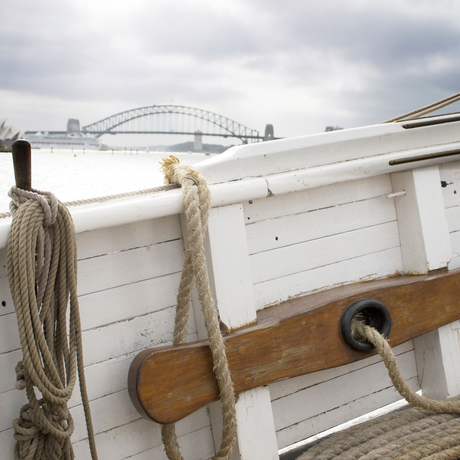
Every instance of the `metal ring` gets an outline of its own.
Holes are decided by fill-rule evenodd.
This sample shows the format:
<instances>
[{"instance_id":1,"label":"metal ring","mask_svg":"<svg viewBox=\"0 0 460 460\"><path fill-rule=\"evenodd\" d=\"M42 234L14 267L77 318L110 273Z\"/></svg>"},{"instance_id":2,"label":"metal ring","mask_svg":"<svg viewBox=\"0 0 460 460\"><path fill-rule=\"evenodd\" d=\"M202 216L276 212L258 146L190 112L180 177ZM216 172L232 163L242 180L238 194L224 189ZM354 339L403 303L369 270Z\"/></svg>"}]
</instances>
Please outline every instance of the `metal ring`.
<instances>
[{"instance_id":1,"label":"metal ring","mask_svg":"<svg viewBox=\"0 0 460 460\"><path fill-rule=\"evenodd\" d=\"M342 337L345 342L352 348L359 351L369 351L373 349L374 345L367 341L359 341L353 337L351 327L352 320L358 313L362 314L365 324L375 328L387 339L391 329L391 316L386 306L381 302L375 299L369 298L365 298L356 301L347 308L341 318L340 327Z\"/></svg>"}]
</instances>

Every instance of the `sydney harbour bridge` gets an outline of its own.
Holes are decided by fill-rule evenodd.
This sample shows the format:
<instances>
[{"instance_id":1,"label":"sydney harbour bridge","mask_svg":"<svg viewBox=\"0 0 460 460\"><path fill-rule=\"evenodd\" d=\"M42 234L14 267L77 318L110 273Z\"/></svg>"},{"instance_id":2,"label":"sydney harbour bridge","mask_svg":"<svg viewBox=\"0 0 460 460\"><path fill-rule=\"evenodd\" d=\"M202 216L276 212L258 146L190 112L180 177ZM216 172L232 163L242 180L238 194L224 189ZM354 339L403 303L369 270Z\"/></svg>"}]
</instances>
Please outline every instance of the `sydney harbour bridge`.
<instances>
[{"instance_id":1,"label":"sydney harbour bridge","mask_svg":"<svg viewBox=\"0 0 460 460\"><path fill-rule=\"evenodd\" d=\"M193 135L195 139L195 145L201 146L202 136L217 136L227 138L239 138L243 143L274 140L273 125L266 125L264 136L260 135L258 131L247 127L237 122L219 114L198 108L175 105L153 105L129 110L115 114L80 128L78 120L74 120L78 125L69 128L71 120L69 120L68 131L49 131L49 135L60 135L73 131L79 131L98 137L108 134L154 134Z\"/></svg>"}]
</instances>

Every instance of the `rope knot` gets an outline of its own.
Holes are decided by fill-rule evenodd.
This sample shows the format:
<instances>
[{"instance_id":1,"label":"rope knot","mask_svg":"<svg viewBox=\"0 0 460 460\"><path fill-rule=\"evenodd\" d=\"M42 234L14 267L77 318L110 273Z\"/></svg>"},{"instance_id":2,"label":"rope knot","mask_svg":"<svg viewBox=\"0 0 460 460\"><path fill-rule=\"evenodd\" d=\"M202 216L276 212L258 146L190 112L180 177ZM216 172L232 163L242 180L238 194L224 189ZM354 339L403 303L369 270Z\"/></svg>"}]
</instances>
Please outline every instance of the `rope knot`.
<instances>
[{"instance_id":1,"label":"rope knot","mask_svg":"<svg viewBox=\"0 0 460 460\"><path fill-rule=\"evenodd\" d=\"M206 184L205 179L194 169L190 166L185 164L181 164L178 158L172 155L168 158L163 158L160 163L165 179L165 184L178 184L183 185L184 181L187 180L191 181L194 185L198 186L204 182Z\"/></svg>"},{"instance_id":2,"label":"rope knot","mask_svg":"<svg viewBox=\"0 0 460 460\"><path fill-rule=\"evenodd\" d=\"M25 367L23 361L19 361L16 366L15 368L16 376L16 381L15 385L16 389L20 390L24 390L26 388L25 375Z\"/></svg>"},{"instance_id":3,"label":"rope knot","mask_svg":"<svg viewBox=\"0 0 460 460\"><path fill-rule=\"evenodd\" d=\"M32 188L31 191L21 189L15 186L14 185L8 193L8 195L12 200L10 203L10 211L12 216L20 206L31 200L38 202L43 209L44 213L44 217L43 226L46 227L52 226L56 221L58 209L58 201L55 195L51 192L41 191Z\"/></svg>"}]
</instances>

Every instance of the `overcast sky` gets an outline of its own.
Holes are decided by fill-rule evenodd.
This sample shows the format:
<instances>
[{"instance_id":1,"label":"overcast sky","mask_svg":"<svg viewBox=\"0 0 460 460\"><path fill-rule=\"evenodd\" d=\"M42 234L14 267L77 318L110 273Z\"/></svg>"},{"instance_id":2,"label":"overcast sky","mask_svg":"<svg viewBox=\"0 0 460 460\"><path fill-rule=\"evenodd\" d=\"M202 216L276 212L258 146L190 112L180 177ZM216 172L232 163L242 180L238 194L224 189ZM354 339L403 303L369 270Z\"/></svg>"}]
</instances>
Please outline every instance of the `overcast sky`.
<instances>
[{"instance_id":1,"label":"overcast sky","mask_svg":"<svg viewBox=\"0 0 460 460\"><path fill-rule=\"evenodd\" d=\"M460 0L314 0L0 0L0 118L20 129L64 130L68 117L78 118L85 125L119 112L143 106L169 104L190 106L216 112L262 132L267 122L274 125L275 135L285 137L322 132L328 124L347 128L376 123L435 101L460 91ZM447 111L460 111L459 102Z\"/></svg>"}]
</instances>

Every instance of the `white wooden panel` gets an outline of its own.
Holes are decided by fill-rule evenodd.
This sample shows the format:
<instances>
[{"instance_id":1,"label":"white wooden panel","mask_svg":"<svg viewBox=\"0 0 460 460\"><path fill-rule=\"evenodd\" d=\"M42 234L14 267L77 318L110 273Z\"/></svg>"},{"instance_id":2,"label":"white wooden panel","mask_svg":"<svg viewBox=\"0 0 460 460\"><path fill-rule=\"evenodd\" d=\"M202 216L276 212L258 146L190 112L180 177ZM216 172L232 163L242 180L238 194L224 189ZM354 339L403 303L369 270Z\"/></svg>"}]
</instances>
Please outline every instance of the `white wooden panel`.
<instances>
[{"instance_id":1,"label":"white wooden panel","mask_svg":"<svg viewBox=\"0 0 460 460\"><path fill-rule=\"evenodd\" d=\"M346 374L353 373L362 369L381 362L382 360L379 354L346 365L308 374L301 376L272 383L269 386L272 401L282 398L288 395L296 393L306 388L315 386L330 380L338 379ZM413 344L411 340L394 348L393 350L396 356L402 355L408 353L413 353Z\"/></svg>"},{"instance_id":2,"label":"white wooden panel","mask_svg":"<svg viewBox=\"0 0 460 460\"><path fill-rule=\"evenodd\" d=\"M136 317L127 321L114 323L106 326L86 331L82 333L85 358L85 365L92 364L124 355L136 351L140 351L144 349L159 345L166 345L172 343L174 324L175 306L161 311L150 314ZM194 330L190 330L190 340L196 340L196 335Z\"/></svg>"},{"instance_id":3,"label":"white wooden panel","mask_svg":"<svg viewBox=\"0 0 460 460\"><path fill-rule=\"evenodd\" d=\"M320 413L326 412L364 396L379 391L392 385L384 364L381 360L380 362L362 368L354 372L344 374L339 378L335 378L294 393L272 402L275 416L276 429L279 430ZM416 371L414 354L410 352L398 356L398 361L405 378L410 378L417 375Z\"/></svg>"},{"instance_id":4,"label":"white wooden panel","mask_svg":"<svg viewBox=\"0 0 460 460\"><path fill-rule=\"evenodd\" d=\"M1 409L0 424L0 432L6 430L10 429L12 426L12 422L14 419L19 417L21 407L28 402L27 396L25 391L20 391L15 389L15 390L5 392L0 394L0 405ZM15 373L10 374L10 375L14 382L16 380Z\"/></svg>"},{"instance_id":5,"label":"white wooden panel","mask_svg":"<svg viewBox=\"0 0 460 460\"><path fill-rule=\"evenodd\" d=\"M98 448L98 455L100 459L121 460L127 458L157 460L167 460L161 440L159 430L145 420L140 420L128 426L122 426L96 436L96 441ZM195 427L194 431L184 430L179 422L177 427L178 441L187 460L206 460L212 456L213 450L210 427L201 428ZM86 441L81 441L74 444L75 458L79 460L91 460L89 449Z\"/></svg>"},{"instance_id":6,"label":"white wooden panel","mask_svg":"<svg viewBox=\"0 0 460 460\"><path fill-rule=\"evenodd\" d=\"M337 420L337 413L341 414L343 422L364 414L401 398L392 385L383 362L379 362L309 387L274 401L273 406L278 434L278 440L280 448L308 437L342 422ZM410 382L412 388L418 391L414 353L410 352L397 356L405 379ZM323 415L322 424L316 424L316 417ZM289 443L280 442L280 435L285 438L289 438ZM299 423L305 429L302 433L299 429ZM387 389L391 389L387 394L382 392ZM284 435L279 433L285 431Z\"/></svg>"},{"instance_id":7,"label":"white wooden panel","mask_svg":"<svg viewBox=\"0 0 460 460\"><path fill-rule=\"evenodd\" d=\"M446 217L448 224L449 231L450 233L458 231L460 231L460 206L453 206L455 207L446 208L445 213L446 211Z\"/></svg>"},{"instance_id":8,"label":"white wooden panel","mask_svg":"<svg viewBox=\"0 0 460 460\"><path fill-rule=\"evenodd\" d=\"M453 181L460 181L460 161L452 161L454 162L445 163L439 165L440 175L440 179L448 182Z\"/></svg>"},{"instance_id":9,"label":"white wooden panel","mask_svg":"<svg viewBox=\"0 0 460 460\"><path fill-rule=\"evenodd\" d=\"M0 393L11 390L15 388L16 375L14 370L16 365L22 358L22 352L19 350L14 350L16 351L0 354Z\"/></svg>"},{"instance_id":10,"label":"white wooden panel","mask_svg":"<svg viewBox=\"0 0 460 460\"><path fill-rule=\"evenodd\" d=\"M452 253L452 258L459 257L460 255L460 231L456 232L454 232L450 233L450 241ZM449 262L449 269L453 269L452 264L452 260L450 264Z\"/></svg>"},{"instance_id":11,"label":"white wooden panel","mask_svg":"<svg viewBox=\"0 0 460 460\"><path fill-rule=\"evenodd\" d=\"M278 445L282 448L287 447L301 440L332 428L336 426L373 411L385 405L395 402L399 399L395 392L394 387L392 386L372 394L364 396L340 407L334 409L329 412L319 414L309 419L298 423L277 432ZM418 391L418 383L416 377L410 379L406 382L413 391Z\"/></svg>"},{"instance_id":12,"label":"white wooden panel","mask_svg":"<svg viewBox=\"0 0 460 460\"><path fill-rule=\"evenodd\" d=\"M322 209L314 212L300 213L247 225L248 243L250 254L265 251L333 235L347 232L396 220L396 214L393 201L385 196L375 199L355 202Z\"/></svg>"},{"instance_id":13,"label":"white wooden panel","mask_svg":"<svg viewBox=\"0 0 460 460\"><path fill-rule=\"evenodd\" d=\"M0 249L0 276L4 276L7 275L7 260L6 247Z\"/></svg>"},{"instance_id":14,"label":"white wooden panel","mask_svg":"<svg viewBox=\"0 0 460 460\"><path fill-rule=\"evenodd\" d=\"M442 189L443 198L445 203L446 208L448 208L460 205L460 181L456 181L452 184L449 184L447 187Z\"/></svg>"},{"instance_id":15,"label":"white wooden panel","mask_svg":"<svg viewBox=\"0 0 460 460\"><path fill-rule=\"evenodd\" d=\"M212 434L210 428L207 427L185 435L179 438L178 442L181 447L181 451L186 453L185 456L187 460L207 460L212 458L214 451L212 444ZM163 445L159 445L154 448L131 457L130 460L167 460Z\"/></svg>"},{"instance_id":16,"label":"white wooden panel","mask_svg":"<svg viewBox=\"0 0 460 460\"><path fill-rule=\"evenodd\" d=\"M338 205L377 197L386 195L392 192L390 177L388 174L376 177L363 179L358 181L343 182L304 191L272 196L268 199L263 199L253 200L243 203L245 218L247 224L277 217L332 207Z\"/></svg>"},{"instance_id":17,"label":"white wooden panel","mask_svg":"<svg viewBox=\"0 0 460 460\"><path fill-rule=\"evenodd\" d=\"M20 342L17 322L16 313L10 313L12 314L0 316L0 353L4 353L12 351L16 349L20 348Z\"/></svg>"},{"instance_id":18,"label":"white wooden panel","mask_svg":"<svg viewBox=\"0 0 460 460\"><path fill-rule=\"evenodd\" d=\"M12 429L11 429L1 432L0 433L0 444L3 458L6 460L7 459L13 459L14 457L14 449L15 441L13 437L14 434Z\"/></svg>"},{"instance_id":19,"label":"white wooden panel","mask_svg":"<svg viewBox=\"0 0 460 460\"><path fill-rule=\"evenodd\" d=\"M388 223L332 236L257 254L251 255L252 276L255 283L272 280L318 267L392 248L399 246L399 236L396 222Z\"/></svg>"},{"instance_id":20,"label":"white wooden panel","mask_svg":"<svg viewBox=\"0 0 460 460\"><path fill-rule=\"evenodd\" d=\"M148 246L181 238L180 220L178 215L144 221L86 232L77 234L77 242L78 256L79 260L100 255L109 254L113 252Z\"/></svg>"},{"instance_id":21,"label":"white wooden panel","mask_svg":"<svg viewBox=\"0 0 460 460\"><path fill-rule=\"evenodd\" d=\"M82 330L98 327L143 315L164 309L176 305L176 291L180 281L180 273L171 274L114 288L85 295L79 296L79 302L81 317Z\"/></svg>"},{"instance_id":22,"label":"white wooden panel","mask_svg":"<svg viewBox=\"0 0 460 460\"><path fill-rule=\"evenodd\" d=\"M127 284L181 271L183 256L183 247L181 239L168 242L125 251L112 253L104 256L81 260L78 265L78 295L82 295Z\"/></svg>"},{"instance_id":23,"label":"white wooden panel","mask_svg":"<svg viewBox=\"0 0 460 460\"><path fill-rule=\"evenodd\" d=\"M257 310L274 303L285 300L292 296L358 281L363 281L395 275L402 272L402 263L400 250L399 246L388 250L382 251L316 268L277 279L259 283L254 286Z\"/></svg>"},{"instance_id":24,"label":"white wooden panel","mask_svg":"<svg viewBox=\"0 0 460 460\"><path fill-rule=\"evenodd\" d=\"M7 315L15 312L14 304L13 303L10 290L9 283L7 276L2 276L4 277L0 277L0 316Z\"/></svg>"}]
</instances>

